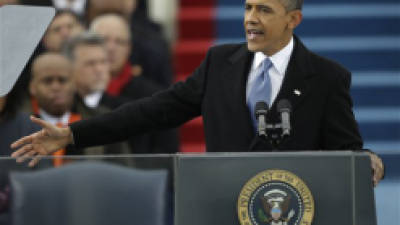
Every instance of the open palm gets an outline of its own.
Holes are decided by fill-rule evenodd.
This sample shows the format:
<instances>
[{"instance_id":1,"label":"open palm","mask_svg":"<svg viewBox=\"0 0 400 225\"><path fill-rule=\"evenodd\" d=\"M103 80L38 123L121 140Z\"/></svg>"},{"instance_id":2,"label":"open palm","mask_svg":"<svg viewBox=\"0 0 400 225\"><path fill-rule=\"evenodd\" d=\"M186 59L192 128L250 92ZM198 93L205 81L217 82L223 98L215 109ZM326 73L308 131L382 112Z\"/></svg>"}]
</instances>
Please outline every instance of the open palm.
<instances>
[{"instance_id":1,"label":"open palm","mask_svg":"<svg viewBox=\"0 0 400 225\"><path fill-rule=\"evenodd\" d=\"M72 142L72 136L71 132L69 128L60 128L42 120L31 116L31 120L41 126L43 129L30 135L22 138L18 140L11 145L11 148L18 149L10 156L17 158L17 162L23 162L31 157L32 159L28 165L32 167L37 164L41 156L49 155L54 152L60 149L65 147Z\"/></svg>"}]
</instances>

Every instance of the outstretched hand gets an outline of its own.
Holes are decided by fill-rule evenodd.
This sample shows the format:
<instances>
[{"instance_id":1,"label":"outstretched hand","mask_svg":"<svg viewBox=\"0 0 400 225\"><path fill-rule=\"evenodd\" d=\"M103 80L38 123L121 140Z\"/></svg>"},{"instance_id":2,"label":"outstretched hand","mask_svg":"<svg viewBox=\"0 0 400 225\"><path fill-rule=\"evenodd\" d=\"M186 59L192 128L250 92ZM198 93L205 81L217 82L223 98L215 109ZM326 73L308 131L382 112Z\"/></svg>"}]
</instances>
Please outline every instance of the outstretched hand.
<instances>
[{"instance_id":1,"label":"outstretched hand","mask_svg":"<svg viewBox=\"0 0 400 225\"><path fill-rule=\"evenodd\" d=\"M384 168L383 163L381 158L376 155L372 153L368 152L369 155L371 160L371 166L373 174L373 181L374 187L376 187L380 181L382 178L383 180L384 172Z\"/></svg>"},{"instance_id":2,"label":"outstretched hand","mask_svg":"<svg viewBox=\"0 0 400 225\"><path fill-rule=\"evenodd\" d=\"M39 162L41 156L49 155L58 150L65 147L69 144L73 143L72 133L69 127L63 128L58 127L47 122L43 120L31 116L31 120L43 128L41 130L28 136L26 136L14 142L11 146L12 149L18 149L10 155L15 158L18 163L21 163L25 161L30 158L32 158L29 164L30 168L34 166Z\"/></svg>"}]
</instances>

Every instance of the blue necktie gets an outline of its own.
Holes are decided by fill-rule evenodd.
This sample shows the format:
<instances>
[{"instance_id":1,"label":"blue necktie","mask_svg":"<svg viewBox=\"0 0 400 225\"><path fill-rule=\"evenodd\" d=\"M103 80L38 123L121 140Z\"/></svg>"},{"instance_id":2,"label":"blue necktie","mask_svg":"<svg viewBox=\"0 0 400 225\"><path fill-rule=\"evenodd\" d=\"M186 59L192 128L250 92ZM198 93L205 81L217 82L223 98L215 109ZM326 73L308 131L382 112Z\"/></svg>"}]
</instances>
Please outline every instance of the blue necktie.
<instances>
[{"instance_id":1,"label":"blue necktie","mask_svg":"<svg viewBox=\"0 0 400 225\"><path fill-rule=\"evenodd\" d=\"M272 65L272 63L269 58L266 58L262 63L262 67L261 71L257 75L250 90L248 98L248 103L249 111L250 111L254 129L257 129L257 121L255 115L255 111L254 113L256 103L260 101L263 101L270 105L271 93L271 84L270 77L268 72Z\"/></svg>"}]
</instances>

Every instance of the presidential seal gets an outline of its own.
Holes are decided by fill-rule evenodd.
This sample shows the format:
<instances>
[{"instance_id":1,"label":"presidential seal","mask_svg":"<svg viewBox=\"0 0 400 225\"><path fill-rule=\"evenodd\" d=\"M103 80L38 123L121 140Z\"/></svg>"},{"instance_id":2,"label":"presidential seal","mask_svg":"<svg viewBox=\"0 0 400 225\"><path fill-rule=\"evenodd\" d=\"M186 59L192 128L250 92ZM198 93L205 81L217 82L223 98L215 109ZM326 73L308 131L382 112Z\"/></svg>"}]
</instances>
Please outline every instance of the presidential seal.
<instances>
[{"instance_id":1,"label":"presidential seal","mask_svg":"<svg viewBox=\"0 0 400 225\"><path fill-rule=\"evenodd\" d=\"M283 170L267 170L258 174L249 180L242 189L238 201L238 215L241 225L311 225L314 214L314 199L308 187L301 179L291 172Z\"/></svg>"}]
</instances>

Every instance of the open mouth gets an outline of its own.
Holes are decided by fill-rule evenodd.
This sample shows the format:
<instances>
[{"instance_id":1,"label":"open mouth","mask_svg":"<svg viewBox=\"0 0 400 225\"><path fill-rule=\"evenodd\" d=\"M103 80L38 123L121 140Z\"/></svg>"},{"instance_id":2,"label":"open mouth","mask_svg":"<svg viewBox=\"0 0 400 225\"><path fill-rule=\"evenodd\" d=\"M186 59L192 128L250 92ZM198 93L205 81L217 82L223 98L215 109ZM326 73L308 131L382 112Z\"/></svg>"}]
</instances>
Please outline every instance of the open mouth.
<instances>
[{"instance_id":1,"label":"open mouth","mask_svg":"<svg viewBox=\"0 0 400 225\"><path fill-rule=\"evenodd\" d=\"M254 29L248 29L247 31L247 35L249 40L253 40L259 37L264 35L264 32L262 30Z\"/></svg>"}]
</instances>

